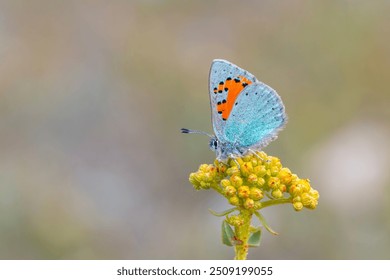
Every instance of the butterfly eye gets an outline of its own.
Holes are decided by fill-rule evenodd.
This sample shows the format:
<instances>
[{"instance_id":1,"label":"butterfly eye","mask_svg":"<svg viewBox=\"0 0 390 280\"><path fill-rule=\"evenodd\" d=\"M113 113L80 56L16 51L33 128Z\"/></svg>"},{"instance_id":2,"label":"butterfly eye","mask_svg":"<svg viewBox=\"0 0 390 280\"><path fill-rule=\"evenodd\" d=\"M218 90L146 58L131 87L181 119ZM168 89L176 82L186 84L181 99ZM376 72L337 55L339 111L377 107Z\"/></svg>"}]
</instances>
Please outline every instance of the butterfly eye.
<instances>
[{"instance_id":1,"label":"butterfly eye","mask_svg":"<svg viewBox=\"0 0 390 280\"><path fill-rule=\"evenodd\" d=\"M218 140L214 138L213 137L210 141L209 145L210 149L216 151L218 147Z\"/></svg>"}]
</instances>

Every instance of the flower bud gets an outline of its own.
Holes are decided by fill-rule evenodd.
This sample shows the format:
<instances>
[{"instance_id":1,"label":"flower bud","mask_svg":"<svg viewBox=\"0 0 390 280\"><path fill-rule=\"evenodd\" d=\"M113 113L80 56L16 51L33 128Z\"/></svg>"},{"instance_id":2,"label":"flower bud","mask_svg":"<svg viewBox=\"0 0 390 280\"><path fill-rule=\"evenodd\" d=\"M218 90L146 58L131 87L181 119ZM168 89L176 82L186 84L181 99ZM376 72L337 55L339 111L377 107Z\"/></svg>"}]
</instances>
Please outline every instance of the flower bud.
<instances>
[{"instance_id":1,"label":"flower bud","mask_svg":"<svg viewBox=\"0 0 390 280\"><path fill-rule=\"evenodd\" d=\"M259 187L263 187L265 183L265 179L261 177L257 179L257 186Z\"/></svg>"},{"instance_id":2,"label":"flower bud","mask_svg":"<svg viewBox=\"0 0 390 280\"><path fill-rule=\"evenodd\" d=\"M291 169L286 168L282 168L279 172L278 176L283 184L289 184L292 180L292 174L290 170Z\"/></svg>"},{"instance_id":3,"label":"flower bud","mask_svg":"<svg viewBox=\"0 0 390 280\"><path fill-rule=\"evenodd\" d=\"M242 176L247 177L252 173L253 173L253 167L251 162L244 162L241 166L241 172Z\"/></svg>"},{"instance_id":4,"label":"flower bud","mask_svg":"<svg viewBox=\"0 0 390 280\"><path fill-rule=\"evenodd\" d=\"M250 162L251 162L253 167L255 167L259 165L260 164L261 164L261 161L260 160L254 157L253 157ZM260 163L258 162L260 161Z\"/></svg>"},{"instance_id":5,"label":"flower bud","mask_svg":"<svg viewBox=\"0 0 390 280\"><path fill-rule=\"evenodd\" d=\"M254 203L253 199L247 198L244 203L244 208L249 209L253 209L254 207Z\"/></svg>"},{"instance_id":6,"label":"flower bud","mask_svg":"<svg viewBox=\"0 0 390 280\"><path fill-rule=\"evenodd\" d=\"M316 200L312 200L310 205L307 206L307 208L311 209L315 209L317 207L318 203L318 201Z\"/></svg>"},{"instance_id":7,"label":"flower bud","mask_svg":"<svg viewBox=\"0 0 390 280\"><path fill-rule=\"evenodd\" d=\"M312 197L316 200L318 200L319 196L319 192L316 190L311 189L310 192L309 192Z\"/></svg>"},{"instance_id":8,"label":"flower bud","mask_svg":"<svg viewBox=\"0 0 390 280\"><path fill-rule=\"evenodd\" d=\"M263 204L259 201L255 201L254 203L254 207L252 207L256 210L257 210L261 209L262 205Z\"/></svg>"},{"instance_id":9,"label":"flower bud","mask_svg":"<svg viewBox=\"0 0 390 280\"><path fill-rule=\"evenodd\" d=\"M234 175L230 177L230 181L233 186L236 187L240 187L242 185L243 181L243 180L240 176L236 175Z\"/></svg>"},{"instance_id":10,"label":"flower bud","mask_svg":"<svg viewBox=\"0 0 390 280\"><path fill-rule=\"evenodd\" d=\"M200 188L204 189L208 189L212 186L211 185L210 183L205 181L201 181L200 184Z\"/></svg>"},{"instance_id":11,"label":"flower bud","mask_svg":"<svg viewBox=\"0 0 390 280\"><path fill-rule=\"evenodd\" d=\"M239 206L240 204L239 198L237 196L233 196L229 198L229 203L235 206Z\"/></svg>"},{"instance_id":12,"label":"flower bud","mask_svg":"<svg viewBox=\"0 0 390 280\"><path fill-rule=\"evenodd\" d=\"M269 170L270 170L271 177L272 176L277 176L280 170L280 168L276 166L271 166Z\"/></svg>"},{"instance_id":13,"label":"flower bud","mask_svg":"<svg viewBox=\"0 0 390 280\"><path fill-rule=\"evenodd\" d=\"M312 199L310 195L307 193L303 193L301 196L302 201L301 199L302 204L306 207L311 204Z\"/></svg>"},{"instance_id":14,"label":"flower bud","mask_svg":"<svg viewBox=\"0 0 390 280\"><path fill-rule=\"evenodd\" d=\"M276 177L270 177L268 180L268 184L271 189L277 189L279 187L280 183L280 179Z\"/></svg>"},{"instance_id":15,"label":"flower bud","mask_svg":"<svg viewBox=\"0 0 390 280\"><path fill-rule=\"evenodd\" d=\"M207 164L201 164L199 168L199 171L203 172L207 172L208 170L209 165Z\"/></svg>"},{"instance_id":16,"label":"flower bud","mask_svg":"<svg viewBox=\"0 0 390 280\"><path fill-rule=\"evenodd\" d=\"M293 206L296 211L299 211L303 209L303 204L300 202L297 202L293 203Z\"/></svg>"},{"instance_id":17,"label":"flower bud","mask_svg":"<svg viewBox=\"0 0 390 280\"><path fill-rule=\"evenodd\" d=\"M239 227L239 226L243 225L244 222L242 217L238 215L233 215L228 217L227 216L226 220L229 224L235 227Z\"/></svg>"},{"instance_id":18,"label":"flower bud","mask_svg":"<svg viewBox=\"0 0 390 280\"><path fill-rule=\"evenodd\" d=\"M217 171L221 174L225 173L227 169L226 165L220 165L219 167L218 165Z\"/></svg>"},{"instance_id":19,"label":"flower bud","mask_svg":"<svg viewBox=\"0 0 390 280\"><path fill-rule=\"evenodd\" d=\"M293 204L294 203L297 202L301 202L301 197L299 196L295 197L292 199Z\"/></svg>"},{"instance_id":20,"label":"flower bud","mask_svg":"<svg viewBox=\"0 0 390 280\"><path fill-rule=\"evenodd\" d=\"M191 183L194 187L195 189L199 190L200 188L200 182L198 178L198 174L196 173L191 173L189 177L190 184Z\"/></svg>"},{"instance_id":21,"label":"flower bud","mask_svg":"<svg viewBox=\"0 0 390 280\"><path fill-rule=\"evenodd\" d=\"M263 194L261 190L258 188L252 187L254 188L250 188L250 193L249 197L255 201L261 200L263 198Z\"/></svg>"},{"instance_id":22,"label":"flower bud","mask_svg":"<svg viewBox=\"0 0 390 280\"><path fill-rule=\"evenodd\" d=\"M317 199L312 196L308 193L303 193L301 197L302 197L302 204L306 207L310 209L315 209L318 203Z\"/></svg>"},{"instance_id":23,"label":"flower bud","mask_svg":"<svg viewBox=\"0 0 390 280\"><path fill-rule=\"evenodd\" d=\"M256 183L258 179L256 175L253 173L249 175L247 179L248 181L248 182L252 183Z\"/></svg>"},{"instance_id":24,"label":"flower bud","mask_svg":"<svg viewBox=\"0 0 390 280\"><path fill-rule=\"evenodd\" d=\"M233 166L229 168L226 170L227 175L231 176L235 174L239 174L240 172L239 168L237 166Z\"/></svg>"},{"instance_id":25,"label":"flower bud","mask_svg":"<svg viewBox=\"0 0 390 280\"><path fill-rule=\"evenodd\" d=\"M195 184L193 183L198 183L197 177L197 173L190 173L189 179L190 183Z\"/></svg>"},{"instance_id":26,"label":"flower bud","mask_svg":"<svg viewBox=\"0 0 390 280\"><path fill-rule=\"evenodd\" d=\"M309 181L306 179L300 179L299 181L298 179L298 184L297 184L302 190L302 192L309 192L311 188Z\"/></svg>"},{"instance_id":27,"label":"flower bud","mask_svg":"<svg viewBox=\"0 0 390 280\"><path fill-rule=\"evenodd\" d=\"M227 186L227 188L226 186L224 190L227 197L228 196L230 197L236 195L236 189L232 186Z\"/></svg>"},{"instance_id":28,"label":"flower bud","mask_svg":"<svg viewBox=\"0 0 390 280\"><path fill-rule=\"evenodd\" d=\"M283 197L283 193L278 189L274 190L273 190L271 194L272 194L273 197L279 199L277 198L281 198Z\"/></svg>"},{"instance_id":29,"label":"flower bud","mask_svg":"<svg viewBox=\"0 0 390 280\"><path fill-rule=\"evenodd\" d=\"M230 185L231 185L230 180L226 179L222 179L220 184L221 184L222 187L226 187Z\"/></svg>"},{"instance_id":30,"label":"flower bud","mask_svg":"<svg viewBox=\"0 0 390 280\"><path fill-rule=\"evenodd\" d=\"M250 162L253 157L253 155L252 154L248 154L242 157L242 158L244 162Z\"/></svg>"},{"instance_id":31,"label":"flower bud","mask_svg":"<svg viewBox=\"0 0 390 280\"><path fill-rule=\"evenodd\" d=\"M203 174L203 176L202 180L206 182L209 182L213 180L213 176L210 174L212 173L206 172Z\"/></svg>"},{"instance_id":32,"label":"flower bud","mask_svg":"<svg viewBox=\"0 0 390 280\"><path fill-rule=\"evenodd\" d=\"M250 193L250 190L248 186L241 186L240 188L239 186L237 193L238 193L238 197L243 198L248 198Z\"/></svg>"},{"instance_id":33,"label":"flower bud","mask_svg":"<svg viewBox=\"0 0 390 280\"><path fill-rule=\"evenodd\" d=\"M253 172L259 177L264 177L266 175L267 171L265 166L263 165L259 165L255 167L254 168Z\"/></svg>"},{"instance_id":34,"label":"flower bud","mask_svg":"<svg viewBox=\"0 0 390 280\"><path fill-rule=\"evenodd\" d=\"M302 192L301 188L296 185L292 185L289 190L289 193L294 197L300 195Z\"/></svg>"},{"instance_id":35,"label":"flower bud","mask_svg":"<svg viewBox=\"0 0 390 280\"><path fill-rule=\"evenodd\" d=\"M278 168L280 170L282 167L281 163L279 159L279 158L271 156L270 157L269 155L268 160L270 160L270 166Z\"/></svg>"}]
</instances>

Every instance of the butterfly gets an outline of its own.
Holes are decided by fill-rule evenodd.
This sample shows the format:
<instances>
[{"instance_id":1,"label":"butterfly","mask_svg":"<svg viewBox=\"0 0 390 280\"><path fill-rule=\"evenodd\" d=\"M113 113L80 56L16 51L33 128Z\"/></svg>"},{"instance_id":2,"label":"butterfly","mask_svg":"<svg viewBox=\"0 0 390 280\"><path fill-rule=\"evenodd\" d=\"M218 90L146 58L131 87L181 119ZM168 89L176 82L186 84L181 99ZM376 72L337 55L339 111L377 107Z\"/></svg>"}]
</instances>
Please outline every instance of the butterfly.
<instances>
[{"instance_id":1,"label":"butterfly","mask_svg":"<svg viewBox=\"0 0 390 280\"><path fill-rule=\"evenodd\" d=\"M283 129L287 121L287 116L285 112L285 107L280 97L274 89L256 79L256 77L247 71L228 61L221 59L216 59L212 61L209 77L209 90L212 120L213 128L215 135L211 135L201 131L182 128L181 133L197 133L204 134L210 137L209 146L211 150L215 151L217 160L221 161L226 163L229 158L234 158L242 156L248 153L260 150L276 139L279 131Z\"/></svg>"}]
</instances>

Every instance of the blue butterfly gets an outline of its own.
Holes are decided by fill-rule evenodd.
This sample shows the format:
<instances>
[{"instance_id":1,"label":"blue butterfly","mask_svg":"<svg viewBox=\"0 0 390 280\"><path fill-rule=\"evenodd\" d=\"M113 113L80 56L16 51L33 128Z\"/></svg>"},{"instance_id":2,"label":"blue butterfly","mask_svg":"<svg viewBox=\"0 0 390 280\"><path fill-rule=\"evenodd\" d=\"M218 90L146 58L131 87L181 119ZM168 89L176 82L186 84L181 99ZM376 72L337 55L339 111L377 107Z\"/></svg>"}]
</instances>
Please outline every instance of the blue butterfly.
<instances>
[{"instance_id":1,"label":"blue butterfly","mask_svg":"<svg viewBox=\"0 0 390 280\"><path fill-rule=\"evenodd\" d=\"M202 131L182 129L182 133L200 133L210 136L209 146L211 150L215 151L217 160L227 162L228 158L236 158L263 148L276 138L279 131L283 129L287 121L287 116L285 112L285 108L280 97L274 89L256 79L254 75L230 62L220 59L215 59L212 63L209 78L209 91L212 116L212 122L215 135L211 135Z\"/></svg>"}]
</instances>

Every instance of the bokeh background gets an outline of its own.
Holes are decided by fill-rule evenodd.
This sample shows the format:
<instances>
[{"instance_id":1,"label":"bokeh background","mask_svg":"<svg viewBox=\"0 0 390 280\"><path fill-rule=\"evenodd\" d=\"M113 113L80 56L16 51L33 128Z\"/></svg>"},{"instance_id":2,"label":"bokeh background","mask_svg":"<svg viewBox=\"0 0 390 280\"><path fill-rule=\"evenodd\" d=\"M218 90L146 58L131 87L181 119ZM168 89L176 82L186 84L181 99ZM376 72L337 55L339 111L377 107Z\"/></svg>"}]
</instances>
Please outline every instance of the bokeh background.
<instances>
[{"instance_id":1,"label":"bokeh background","mask_svg":"<svg viewBox=\"0 0 390 280\"><path fill-rule=\"evenodd\" d=\"M212 59L224 58L248 70L278 91L286 106L290 121L278 139L264 150L269 154L281 158L283 164L303 178L310 178L312 186L320 192L319 207L314 211L295 212L290 204L267 209L263 213L269 223L280 235L275 237L264 231L261 248L250 249L249 259L390 259L390 19L390 2L356 0L298 1L169 1L159 0L137 1L8 1L0 0L0 259L232 259L233 249L222 245L220 235L221 218L212 216L207 208L222 212L230 206L212 191L195 191L188 181L188 173L196 171L200 164L213 162L214 155L208 148L208 140L205 136L180 134L180 128L185 127L212 132L208 94L208 73Z\"/></svg>"}]
</instances>

